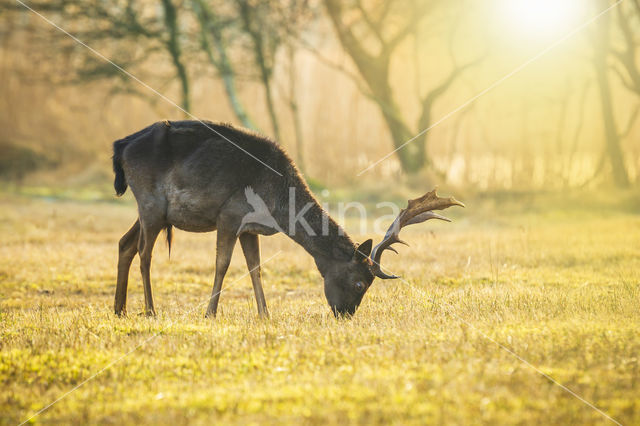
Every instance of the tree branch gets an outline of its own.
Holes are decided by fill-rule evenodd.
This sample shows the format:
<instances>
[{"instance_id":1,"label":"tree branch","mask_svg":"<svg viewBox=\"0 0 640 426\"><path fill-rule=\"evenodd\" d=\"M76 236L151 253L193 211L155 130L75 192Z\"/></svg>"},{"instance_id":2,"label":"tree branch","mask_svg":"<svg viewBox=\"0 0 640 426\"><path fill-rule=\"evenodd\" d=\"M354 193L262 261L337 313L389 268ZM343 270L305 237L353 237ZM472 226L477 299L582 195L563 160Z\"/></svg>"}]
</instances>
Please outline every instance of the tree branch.
<instances>
[{"instance_id":1,"label":"tree branch","mask_svg":"<svg viewBox=\"0 0 640 426\"><path fill-rule=\"evenodd\" d=\"M358 10L359 10L364 21L367 25L370 30L374 35L379 42L381 47L385 45L385 41L380 30L380 25L375 23L371 18L363 6L361 0L356 0L356 6ZM390 3L389 1L384 3Z\"/></svg>"},{"instance_id":2,"label":"tree branch","mask_svg":"<svg viewBox=\"0 0 640 426\"><path fill-rule=\"evenodd\" d=\"M628 120L625 130L620 133L620 138L626 138L629 134L637 118L638 114L640 111L640 104L638 104L634 109Z\"/></svg>"},{"instance_id":3,"label":"tree branch","mask_svg":"<svg viewBox=\"0 0 640 426\"><path fill-rule=\"evenodd\" d=\"M429 10L431 5L429 2L424 2L418 9L413 11L412 16L408 22L393 36L383 45L383 51L380 55L389 54L410 34L415 31L416 28L419 23L424 17Z\"/></svg>"}]
</instances>

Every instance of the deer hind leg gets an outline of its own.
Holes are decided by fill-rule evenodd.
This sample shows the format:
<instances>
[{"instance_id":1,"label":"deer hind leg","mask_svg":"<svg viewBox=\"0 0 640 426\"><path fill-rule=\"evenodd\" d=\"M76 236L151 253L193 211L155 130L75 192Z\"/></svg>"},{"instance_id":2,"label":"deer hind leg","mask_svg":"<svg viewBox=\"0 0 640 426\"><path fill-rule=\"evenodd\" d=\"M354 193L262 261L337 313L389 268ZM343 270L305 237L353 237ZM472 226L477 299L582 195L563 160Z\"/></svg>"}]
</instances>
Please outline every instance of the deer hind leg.
<instances>
[{"instance_id":1,"label":"deer hind leg","mask_svg":"<svg viewBox=\"0 0 640 426\"><path fill-rule=\"evenodd\" d=\"M236 234L227 230L219 228L217 232L216 255L216 266L213 290L206 313L205 317L215 317L217 312L218 303L222 289L222 284L232 257L234 247L237 240Z\"/></svg>"},{"instance_id":2,"label":"deer hind leg","mask_svg":"<svg viewBox=\"0 0 640 426\"><path fill-rule=\"evenodd\" d=\"M244 233L239 236L240 241L249 271L256 299L259 316L265 318L269 316L266 302L263 290L261 278L259 240L259 236L255 234Z\"/></svg>"},{"instance_id":3,"label":"deer hind leg","mask_svg":"<svg viewBox=\"0 0 640 426\"><path fill-rule=\"evenodd\" d=\"M119 316L126 315L126 303L129 271L133 259L138 252L138 245L140 230L140 223L138 219L134 224L123 236L119 242L119 252L117 274L117 280L114 307L115 314Z\"/></svg>"},{"instance_id":4,"label":"deer hind leg","mask_svg":"<svg viewBox=\"0 0 640 426\"><path fill-rule=\"evenodd\" d=\"M156 240L159 233L163 227L161 224L153 222L147 222L143 219L141 222L141 231L138 244L138 250L140 258L140 267L142 278L144 291L145 305L145 314L148 316L156 316L153 300L150 275L152 251Z\"/></svg>"}]
</instances>

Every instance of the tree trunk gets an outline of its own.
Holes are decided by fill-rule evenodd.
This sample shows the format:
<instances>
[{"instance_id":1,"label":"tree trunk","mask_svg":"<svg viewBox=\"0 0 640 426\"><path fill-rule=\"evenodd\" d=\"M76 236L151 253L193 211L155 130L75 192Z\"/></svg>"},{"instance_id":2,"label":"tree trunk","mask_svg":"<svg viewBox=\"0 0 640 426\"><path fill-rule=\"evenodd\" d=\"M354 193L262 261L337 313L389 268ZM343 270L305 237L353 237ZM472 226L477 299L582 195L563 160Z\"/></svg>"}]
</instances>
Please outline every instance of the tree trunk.
<instances>
[{"instance_id":1,"label":"tree trunk","mask_svg":"<svg viewBox=\"0 0 640 426\"><path fill-rule=\"evenodd\" d=\"M256 131L260 130L253 122L248 115L239 98L235 85L235 76L232 70L221 64L222 68L220 72L224 87L229 101L233 111L237 118L239 119L243 126Z\"/></svg>"},{"instance_id":2,"label":"tree trunk","mask_svg":"<svg viewBox=\"0 0 640 426\"><path fill-rule=\"evenodd\" d=\"M181 87L182 107L185 112L185 116L188 116L191 108L190 101L190 95L189 78L181 57L182 54L179 39L179 32L177 16L177 10L171 0L162 0L164 11L164 19L169 35L167 42L167 48L171 56L178 77L180 81Z\"/></svg>"},{"instance_id":3,"label":"tree trunk","mask_svg":"<svg viewBox=\"0 0 640 426\"><path fill-rule=\"evenodd\" d=\"M254 24L260 24L254 21L254 17L251 8L247 1L240 1L239 3L241 18L247 32L251 37L254 53L254 60L259 69L261 82L265 90L266 102L269 115L272 126L274 139L278 142L280 141L280 133L278 120L272 93L271 81L272 67L268 65L265 55L265 47L263 38L260 29L256 29Z\"/></svg>"},{"instance_id":4,"label":"tree trunk","mask_svg":"<svg viewBox=\"0 0 640 426\"><path fill-rule=\"evenodd\" d=\"M253 122L246 111L238 95L235 82L235 72L227 54L227 50L220 23L215 15L211 11L206 3L202 0L194 0L194 8L200 22L201 30L201 45L206 54L210 64L214 66L220 74L227 97L234 114L240 121L244 127L258 131L259 129ZM217 60L208 41L208 35L210 35L219 58Z\"/></svg>"},{"instance_id":5,"label":"tree trunk","mask_svg":"<svg viewBox=\"0 0 640 426\"><path fill-rule=\"evenodd\" d=\"M607 15L601 17L598 26L597 36L595 40L594 51L594 66L600 94L604 129L606 145L606 150L611 164L613 177L617 186L626 188L629 184L629 179L625 165L621 144L614 116L612 96L608 74L607 55L608 57L610 47L609 42L609 20Z\"/></svg>"},{"instance_id":6,"label":"tree trunk","mask_svg":"<svg viewBox=\"0 0 640 426\"><path fill-rule=\"evenodd\" d=\"M401 167L404 172L410 175L415 174L422 170L426 163L424 147L425 135L420 136L416 140L406 143L414 136L405 123L397 119L393 113L387 111L381 106L383 110L383 117L391 136L396 154L400 162Z\"/></svg>"},{"instance_id":7,"label":"tree trunk","mask_svg":"<svg viewBox=\"0 0 640 426\"><path fill-rule=\"evenodd\" d=\"M303 175L306 171L306 168L304 152L304 145L302 128L297 97L296 73L295 60L295 52L293 46L288 46L289 66L289 106L291 113L293 122L296 144L297 164Z\"/></svg>"},{"instance_id":8,"label":"tree trunk","mask_svg":"<svg viewBox=\"0 0 640 426\"><path fill-rule=\"evenodd\" d=\"M266 101L271 122L274 134L273 135L276 142L280 143L280 135L279 124L273 98L270 77L269 73L265 72L264 66L261 66L261 75L262 83L265 89Z\"/></svg>"}]
</instances>

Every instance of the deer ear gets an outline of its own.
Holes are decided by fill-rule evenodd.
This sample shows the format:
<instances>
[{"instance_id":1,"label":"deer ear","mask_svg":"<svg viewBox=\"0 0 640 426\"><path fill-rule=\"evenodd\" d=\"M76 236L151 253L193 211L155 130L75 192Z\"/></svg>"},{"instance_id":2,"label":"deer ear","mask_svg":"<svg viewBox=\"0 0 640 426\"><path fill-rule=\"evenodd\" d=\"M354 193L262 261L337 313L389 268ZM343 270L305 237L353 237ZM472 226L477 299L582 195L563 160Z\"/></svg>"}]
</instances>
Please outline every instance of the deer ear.
<instances>
[{"instance_id":1,"label":"deer ear","mask_svg":"<svg viewBox=\"0 0 640 426\"><path fill-rule=\"evenodd\" d=\"M368 239L357 247L354 253L354 260L359 262L363 262L367 260L371 252L372 248L372 239Z\"/></svg>"}]
</instances>

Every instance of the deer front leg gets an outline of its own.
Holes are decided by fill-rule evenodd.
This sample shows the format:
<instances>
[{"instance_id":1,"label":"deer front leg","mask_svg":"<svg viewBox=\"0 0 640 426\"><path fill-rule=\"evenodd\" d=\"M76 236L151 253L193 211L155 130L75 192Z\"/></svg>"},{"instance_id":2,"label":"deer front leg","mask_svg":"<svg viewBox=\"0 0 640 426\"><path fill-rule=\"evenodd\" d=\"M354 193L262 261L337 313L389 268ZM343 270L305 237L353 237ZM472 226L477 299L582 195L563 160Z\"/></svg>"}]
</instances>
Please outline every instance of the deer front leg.
<instances>
[{"instance_id":1,"label":"deer front leg","mask_svg":"<svg viewBox=\"0 0 640 426\"><path fill-rule=\"evenodd\" d=\"M115 314L119 316L126 315L126 303L129 271L133 259L138 252L138 246L140 230L140 223L138 219L125 235L119 240L119 252L117 274L117 280L114 307Z\"/></svg>"},{"instance_id":2,"label":"deer front leg","mask_svg":"<svg viewBox=\"0 0 640 426\"><path fill-rule=\"evenodd\" d=\"M259 316L266 318L269 316L261 280L259 241L259 236L255 234L244 233L239 237L251 278L257 304Z\"/></svg>"},{"instance_id":3,"label":"deer front leg","mask_svg":"<svg viewBox=\"0 0 640 426\"><path fill-rule=\"evenodd\" d=\"M214 284L207 311L205 317L215 317L217 312L218 303L222 289L222 284L229 265L230 263L237 237L235 233L226 231L223 229L218 229L217 233L216 254L216 266Z\"/></svg>"}]
</instances>

